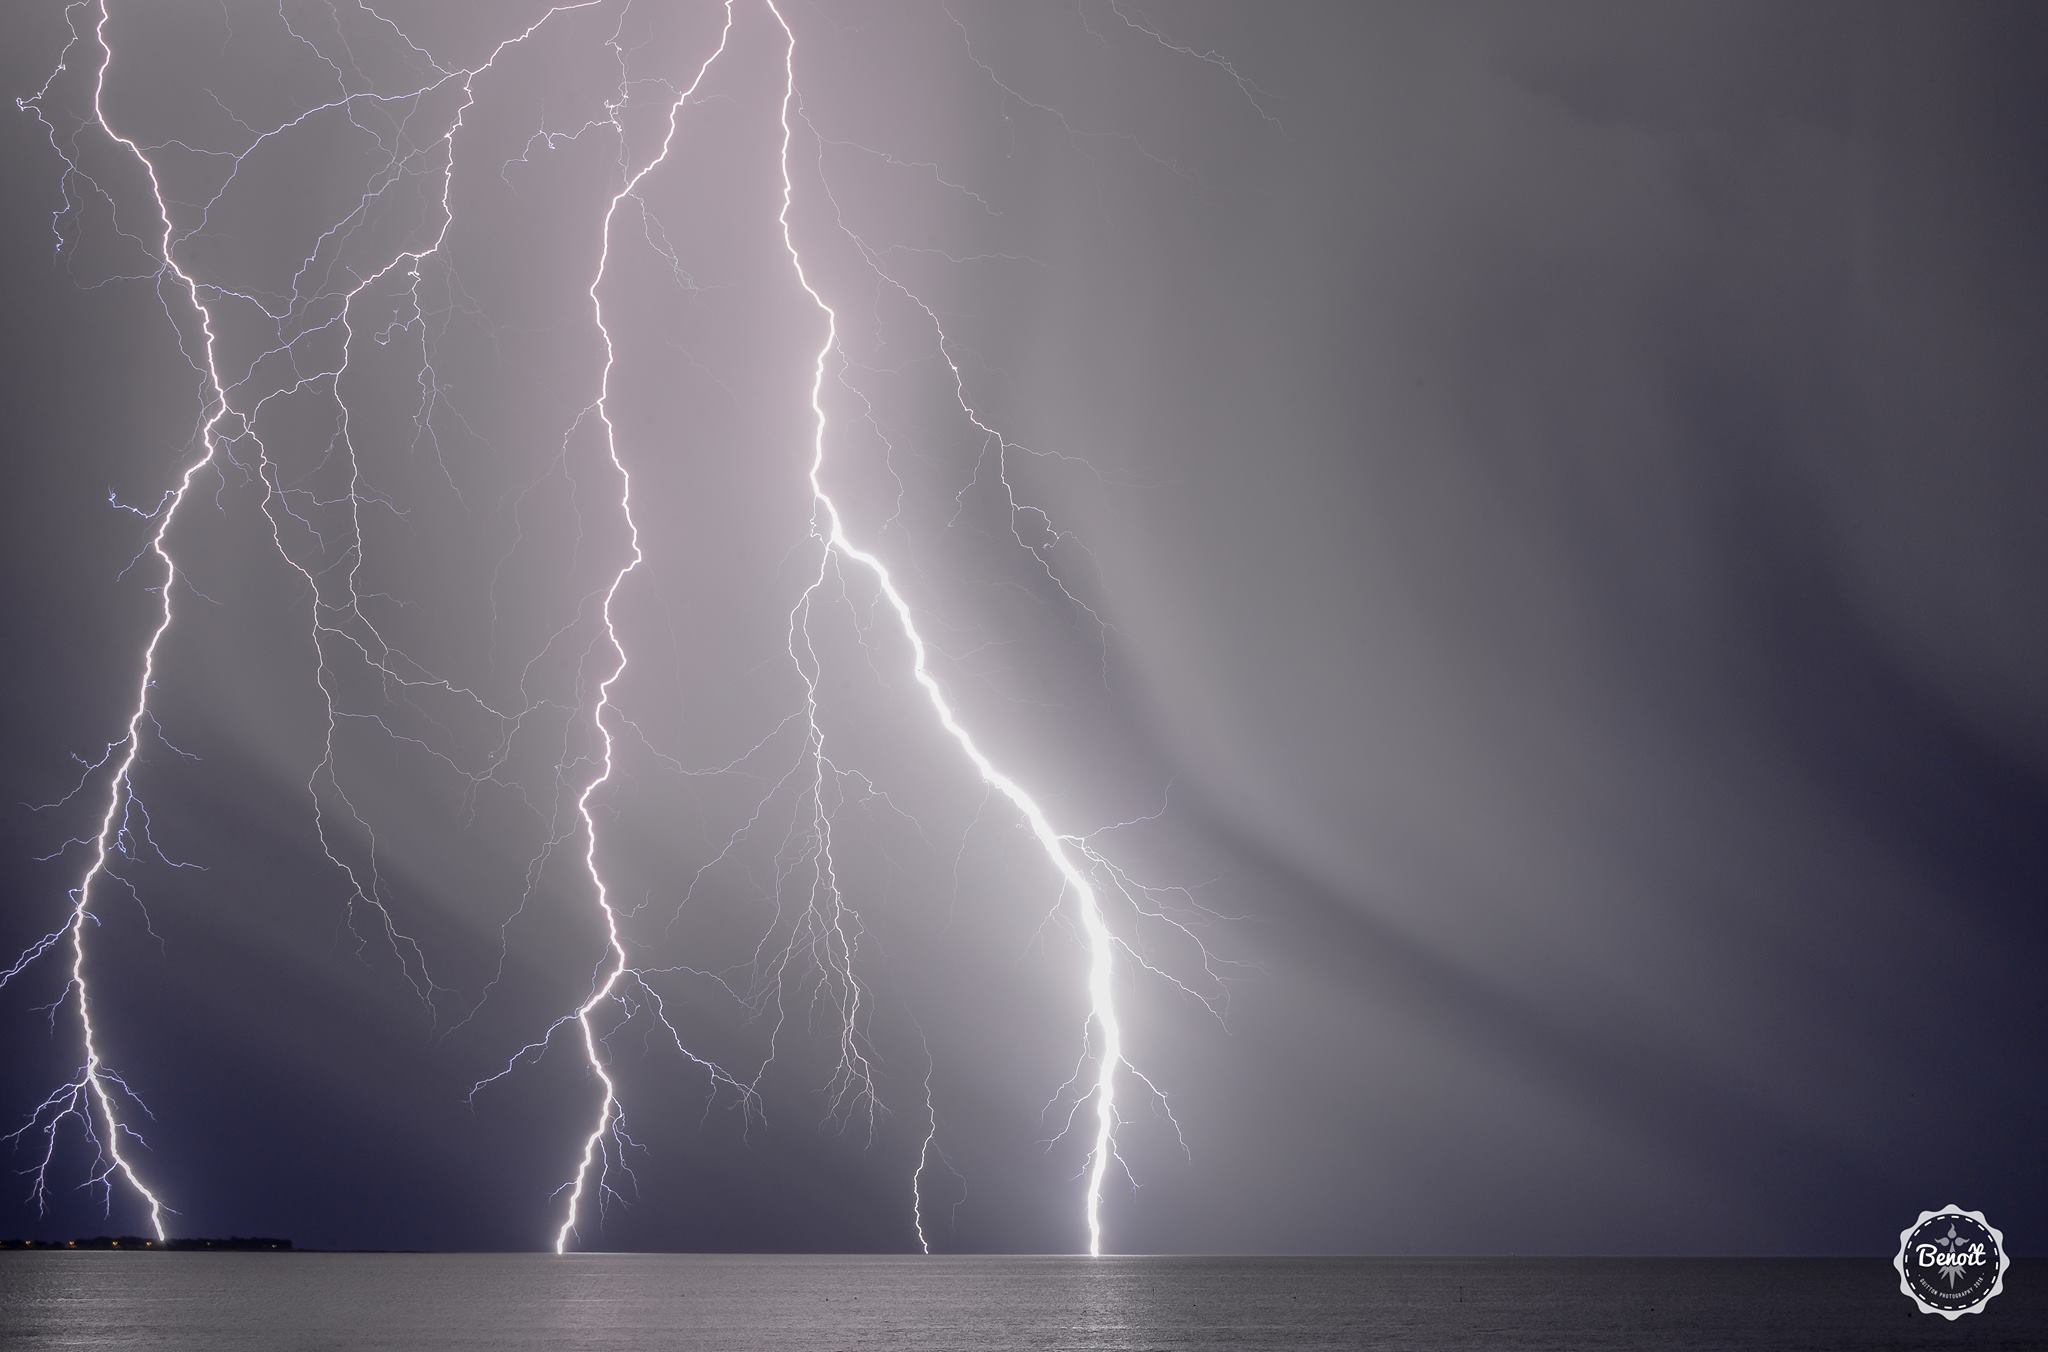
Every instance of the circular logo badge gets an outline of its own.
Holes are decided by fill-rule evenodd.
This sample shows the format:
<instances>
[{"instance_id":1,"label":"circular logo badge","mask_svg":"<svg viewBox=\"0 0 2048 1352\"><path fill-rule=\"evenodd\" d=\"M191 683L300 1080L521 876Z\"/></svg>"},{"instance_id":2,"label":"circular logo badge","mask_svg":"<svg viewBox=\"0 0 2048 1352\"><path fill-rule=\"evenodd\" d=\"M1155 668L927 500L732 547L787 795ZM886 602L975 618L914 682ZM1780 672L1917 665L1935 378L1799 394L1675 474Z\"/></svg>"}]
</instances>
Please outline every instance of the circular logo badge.
<instances>
[{"instance_id":1,"label":"circular logo badge","mask_svg":"<svg viewBox=\"0 0 2048 1352\"><path fill-rule=\"evenodd\" d=\"M1965 1314L1978 1314L2002 1290L2003 1276L2009 1264L2001 1232L1991 1226L1980 1212L1966 1211L1952 1204L1937 1212L1924 1212L1900 1234L1900 1247L1893 1263L1900 1276L1900 1290L1915 1302L1920 1312L1953 1320Z\"/></svg>"}]
</instances>

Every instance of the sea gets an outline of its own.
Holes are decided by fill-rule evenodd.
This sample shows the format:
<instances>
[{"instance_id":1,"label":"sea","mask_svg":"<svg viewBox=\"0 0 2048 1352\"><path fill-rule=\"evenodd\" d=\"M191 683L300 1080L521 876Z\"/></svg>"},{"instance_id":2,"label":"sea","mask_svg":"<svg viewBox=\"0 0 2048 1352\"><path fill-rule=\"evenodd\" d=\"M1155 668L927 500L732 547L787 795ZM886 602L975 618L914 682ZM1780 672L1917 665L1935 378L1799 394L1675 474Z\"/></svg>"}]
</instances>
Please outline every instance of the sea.
<instances>
[{"instance_id":1,"label":"sea","mask_svg":"<svg viewBox=\"0 0 2048 1352\"><path fill-rule=\"evenodd\" d=\"M353 1352L714 1349L875 1349L879 1352L1051 1352L1062 1349L1429 1349L1444 1352L1592 1352L1643 1349L2048 1349L2048 1260L2016 1261L1987 1311L1952 1322L1914 1311L1886 1259L1820 1260L898 1257L629 1255L29 1252L0 1254L0 1350L145 1348L158 1352Z\"/></svg>"}]
</instances>

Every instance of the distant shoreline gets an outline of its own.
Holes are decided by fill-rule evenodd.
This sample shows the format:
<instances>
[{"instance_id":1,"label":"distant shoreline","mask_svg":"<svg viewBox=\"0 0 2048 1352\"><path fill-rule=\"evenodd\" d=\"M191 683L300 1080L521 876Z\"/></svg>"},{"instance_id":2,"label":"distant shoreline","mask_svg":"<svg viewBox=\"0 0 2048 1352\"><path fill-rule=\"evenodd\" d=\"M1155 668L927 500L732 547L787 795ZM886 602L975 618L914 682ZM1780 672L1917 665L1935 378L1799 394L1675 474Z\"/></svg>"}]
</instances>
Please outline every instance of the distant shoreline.
<instances>
[{"instance_id":1,"label":"distant shoreline","mask_svg":"<svg viewBox=\"0 0 2048 1352\"><path fill-rule=\"evenodd\" d=\"M149 1237L130 1235L100 1235L61 1240L0 1239L0 1251L202 1251L277 1252L298 1251L290 1238L270 1236L245 1236L174 1238L160 1241Z\"/></svg>"}]
</instances>

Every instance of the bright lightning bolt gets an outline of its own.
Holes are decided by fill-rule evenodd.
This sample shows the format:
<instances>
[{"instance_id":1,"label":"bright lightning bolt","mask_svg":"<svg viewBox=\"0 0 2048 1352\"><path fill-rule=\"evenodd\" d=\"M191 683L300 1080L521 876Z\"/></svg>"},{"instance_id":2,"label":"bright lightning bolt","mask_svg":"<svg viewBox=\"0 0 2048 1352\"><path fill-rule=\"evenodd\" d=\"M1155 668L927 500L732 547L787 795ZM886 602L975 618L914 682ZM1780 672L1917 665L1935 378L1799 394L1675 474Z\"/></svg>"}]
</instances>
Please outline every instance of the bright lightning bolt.
<instances>
[{"instance_id":1,"label":"bright lightning bolt","mask_svg":"<svg viewBox=\"0 0 2048 1352\"><path fill-rule=\"evenodd\" d=\"M591 1071L602 1086L602 1101L569 1186L562 1220L553 1240L555 1253L565 1253L574 1230L592 1168L600 1166L607 1137L617 1139L622 1112L615 1083L607 1069L591 1016L629 973L631 960L620 934L619 920L598 862L598 834L590 799L612 776L614 739L605 718L612 688L626 669L627 655L612 616L612 605L625 580L645 560L631 506L631 476L621 456L607 403L616 355L599 296L610 257L612 223L620 206L667 157L675 139L682 112L724 50L732 27L734 0L727 0L718 46L698 70L695 77L670 105L667 130L658 153L641 166L611 200L604 215L600 255L589 289L594 322L604 344L605 359L594 411L603 427L606 450L620 480L620 510L629 535L630 558L614 576L602 602L601 619L617 663L598 686L592 719L603 746L598 772L585 784L576 802L585 837L584 862L606 927L609 967L575 1014Z\"/></svg>"},{"instance_id":2,"label":"bright lightning bolt","mask_svg":"<svg viewBox=\"0 0 2048 1352\"><path fill-rule=\"evenodd\" d=\"M165 1239L164 1204L143 1181L122 1146L123 1137L141 1140L120 1112L120 1098L142 1102L103 1062L88 985L86 935L95 884L115 875L111 858L139 837L157 853L134 783L145 721L162 738L150 708L162 643L175 622L174 595L181 577L167 541L201 474L214 469L233 443L246 439L257 448L264 513L281 556L306 582L314 597L313 646L328 719L323 757L308 783L321 850L347 879L353 900L376 911L413 989L427 1000L435 987L418 944L398 929L382 898L375 866L375 837L342 788L334 767L338 711L323 642L335 638L354 646L382 679L397 686L439 689L482 703L467 689L394 669L400 656L365 618L356 580L363 560L360 475L348 429L348 406L340 394L355 335L350 313L357 299L400 266L409 264L416 312L419 264L438 251L454 221L449 193L455 164L455 138L475 97L474 82L509 47L524 41L556 14L598 4L584 0L551 8L475 67L454 72L434 65L435 80L409 97L456 82L462 101L440 143L446 150L441 229L428 246L398 253L347 290L334 317L257 356L240 378L230 378L223 366L214 306L222 298L245 301L282 325L284 317L249 295L202 283L178 258L179 235L156 162L147 148L115 128L104 107L108 75L114 61L108 0L96 0L92 33L98 55L90 99L93 126L134 160L144 174L160 233L153 254L160 297L167 278L184 297L202 332L196 366L204 382L204 414L195 436L198 453L152 512L136 512L156 524L148 545L162 566L159 618L141 652L139 688L123 736L86 775L111 764L105 807L65 928L28 949L0 979L3 986L68 932L73 954L69 981L60 1001L76 995L84 1065L78 1079L45 1099L14 1139L38 1127L46 1137L46 1150L34 1176L34 1197L42 1204L59 1126L75 1118L103 1162L93 1179L107 1185L117 1173L145 1204L156 1239ZM355 537L346 578L349 600L337 609L361 622L361 632L350 632L321 617L326 603L320 577L286 547L280 513L319 535L293 508L255 424L267 402L320 381L329 382L342 413L337 442L346 447L352 475L346 497ZM304 377L240 410L232 397L268 358L293 356L301 339L338 325L343 336L338 365L320 377ZM372 843L369 886L336 853L327 831L317 786L322 777ZM74 15L87 6L78 0L65 9L73 37L49 82L17 105L44 122L70 179L90 181L61 147L41 105L81 37ZM343 94L253 138L205 209L210 213L254 149L321 112L352 107L357 97ZM323 233L295 278L291 309L302 300L296 286L327 242L343 234L362 207ZM365 195L365 205L396 178L398 159L391 178Z\"/></svg>"},{"instance_id":3,"label":"bright lightning bolt","mask_svg":"<svg viewBox=\"0 0 2048 1352\"><path fill-rule=\"evenodd\" d=\"M965 726L930 667L928 649L911 606L883 560L851 538L842 511L824 486L829 421L823 398L827 373L838 351L838 315L809 277L789 222L796 192L789 161L794 135L792 116L798 105L795 34L775 0L764 0L785 34L785 83L781 109L780 173L783 192L778 224L797 281L824 318L825 335L815 354L809 398L814 430L809 482L815 508L812 527L823 539L826 551L866 569L885 598L910 649L912 675L925 694L934 717L986 785L1002 796L1024 821L1038 847L1075 901L1086 943L1088 1010L1083 1036L1095 1059L1092 1087L1095 1126L1086 1164L1084 1215L1090 1255L1101 1255L1103 1242L1102 1197L1109 1166L1116 1153L1117 1093L1120 1074L1126 1070L1123 1029L1116 1002L1115 940L1093 883L1069 849L1079 841L1056 830L1037 800L1009 774L997 766Z\"/></svg>"},{"instance_id":4,"label":"bright lightning bolt","mask_svg":"<svg viewBox=\"0 0 2048 1352\"><path fill-rule=\"evenodd\" d=\"M174 226L154 164L135 142L114 129L105 114L104 93L113 52L105 34L109 19L105 0L100 0L94 34L100 53L91 104L96 123L106 136L133 155L145 172L162 228L160 244L163 265L183 288L199 317L204 339L203 357L215 403L200 431L201 455L187 466L157 512L157 527L148 545L162 563L159 618L143 649L136 699L114 758L104 811L92 847L92 860L72 893L73 905L66 925L73 950L66 996L75 995L84 1065L78 1080L61 1088L40 1106L30 1124L48 1115L47 1133L53 1150L58 1123L66 1116L77 1116L106 1161L98 1178L109 1183L116 1172L143 1202L156 1240L165 1240L164 1203L143 1180L122 1148L122 1137L131 1136L109 1084L133 1099L122 1078L105 1069L93 1017L87 970L86 931L95 883L108 875L117 833L124 831L123 810L132 800L132 781L155 675L158 650L174 619L173 593L178 581L177 563L164 542L198 475L213 462L217 448L216 431L229 413L217 360L213 322L195 281L172 257ZM34 1184L40 1202L50 1157L47 1150ZM23 970L19 960L8 976Z\"/></svg>"}]
</instances>

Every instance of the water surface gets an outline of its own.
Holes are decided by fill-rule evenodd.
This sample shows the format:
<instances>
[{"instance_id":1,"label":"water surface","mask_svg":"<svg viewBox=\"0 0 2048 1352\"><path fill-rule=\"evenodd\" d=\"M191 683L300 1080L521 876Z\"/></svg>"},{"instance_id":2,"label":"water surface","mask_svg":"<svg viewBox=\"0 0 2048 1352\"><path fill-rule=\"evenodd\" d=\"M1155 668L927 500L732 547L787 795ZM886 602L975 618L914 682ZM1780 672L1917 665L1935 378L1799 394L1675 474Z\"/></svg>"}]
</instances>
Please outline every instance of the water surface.
<instances>
[{"instance_id":1,"label":"water surface","mask_svg":"<svg viewBox=\"0 0 2048 1352\"><path fill-rule=\"evenodd\" d=\"M1952 1323L1913 1312L1886 1260L1614 1260L913 1257L418 1255L40 1252L0 1255L0 1347L10 1352L65 1348L145 1348L161 1352L353 1352L713 1349L875 1349L889 1352L1088 1349L1441 1349L1447 1352L1597 1352L1617 1350L2048 1348L2048 1261L2017 1262L1987 1313Z\"/></svg>"}]
</instances>

